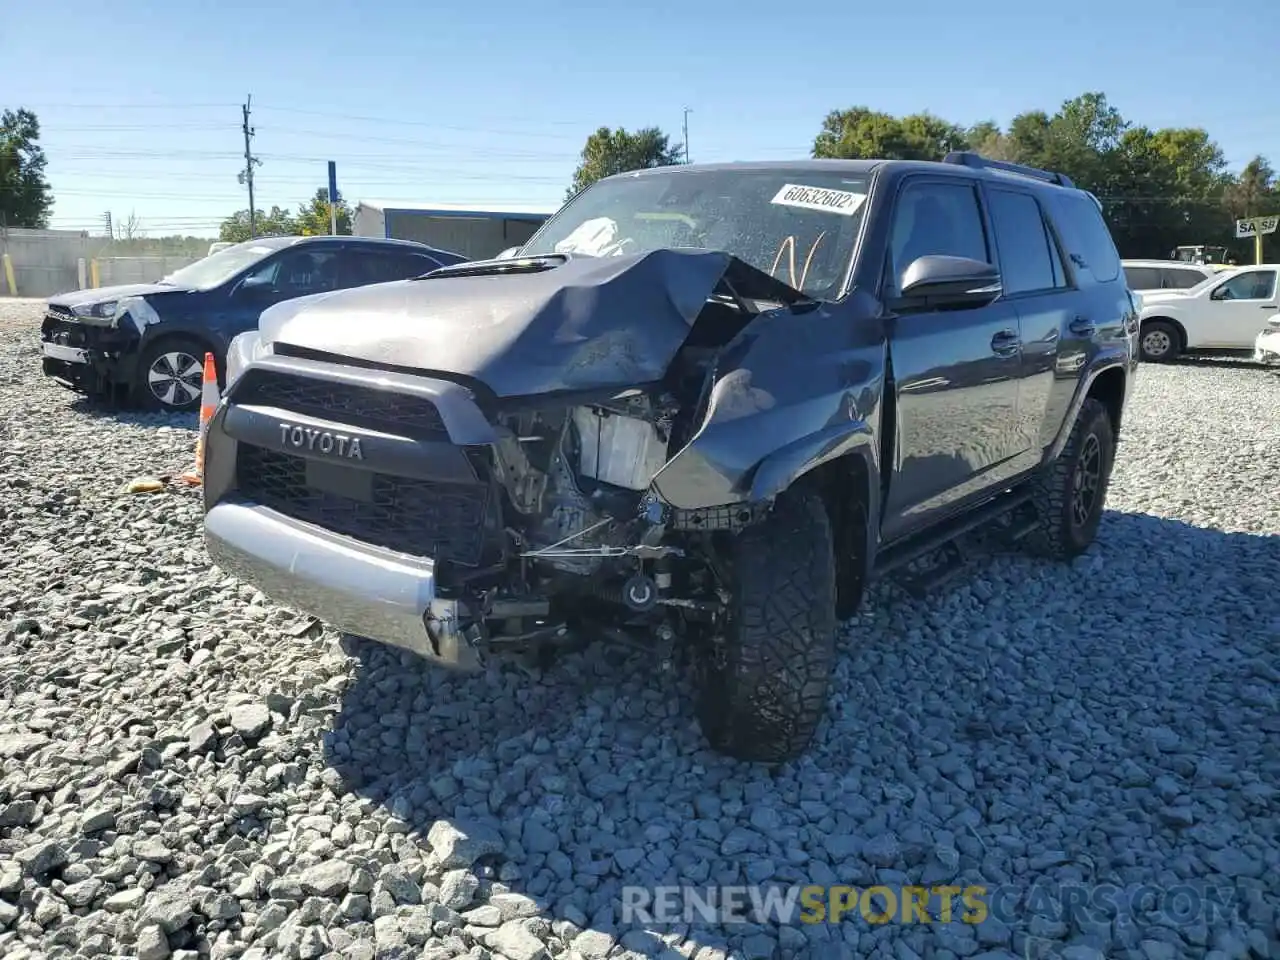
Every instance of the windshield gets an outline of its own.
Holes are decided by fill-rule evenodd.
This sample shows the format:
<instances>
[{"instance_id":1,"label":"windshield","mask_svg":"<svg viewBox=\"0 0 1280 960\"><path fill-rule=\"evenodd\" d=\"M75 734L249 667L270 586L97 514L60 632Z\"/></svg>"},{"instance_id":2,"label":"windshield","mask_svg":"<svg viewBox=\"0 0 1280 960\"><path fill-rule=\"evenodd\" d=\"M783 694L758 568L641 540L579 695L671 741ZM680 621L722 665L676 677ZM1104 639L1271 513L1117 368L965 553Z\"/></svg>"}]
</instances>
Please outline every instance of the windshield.
<instances>
[{"instance_id":1,"label":"windshield","mask_svg":"<svg viewBox=\"0 0 1280 960\"><path fill-rule=\"evenodd\" d=\"M848 270L868 191L867 178L823 171L781 169L776 171L690 170L600 181L574 199L519 251L522 256L573 253L601 256L637 254L663 248L686 247L725 251L815 298L837 297Z\"/></svg>"},{"instance_id":2,"label":"windshield","mask_svg":"<svg viewBox=\"0 0 1280 960\"><path fill-rule=\"evenodd\" d=\"M240 243L203 258L164 277L160 282L195 290L206 290L220 285L243 270L273 253L283 245L279 242L269 243L259 240Z\"/></svg>"}]
</instances>

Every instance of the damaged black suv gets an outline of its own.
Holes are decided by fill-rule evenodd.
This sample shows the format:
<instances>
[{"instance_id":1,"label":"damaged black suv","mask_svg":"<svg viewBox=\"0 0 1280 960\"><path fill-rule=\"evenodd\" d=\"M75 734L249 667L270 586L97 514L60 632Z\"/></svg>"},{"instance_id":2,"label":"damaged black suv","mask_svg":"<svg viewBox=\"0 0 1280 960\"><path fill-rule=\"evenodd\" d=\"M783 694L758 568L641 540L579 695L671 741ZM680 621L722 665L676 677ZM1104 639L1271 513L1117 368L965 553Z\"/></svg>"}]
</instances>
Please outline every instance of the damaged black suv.
<instances>
[{"instance_id":1,"label":"damaged black suv","mask_svg":"<svg viewBox=\"0 0 1280 960\"><path fill-rule=\"evenodd\" d=\"M831 161L673 166L610 177L575 197L511 258L445 267L424 277L277 305L231 347L226 394L209 427L205 466L205 541L215 562L274 597L353 633L413 651L439 664L476 669L493 653L594 637L644 648L659 662L680 646L698 670L701 726L714 747L740 758L780 763L804 752L824 714L840 619L854 613L868 579L927 556L945 555L960 534L993 520L1052 558L1076 556L1095 538L1137 359L1135 306L1097 200L1061 175L954 153L943 162Z\"/></svg>"}]
</instances>

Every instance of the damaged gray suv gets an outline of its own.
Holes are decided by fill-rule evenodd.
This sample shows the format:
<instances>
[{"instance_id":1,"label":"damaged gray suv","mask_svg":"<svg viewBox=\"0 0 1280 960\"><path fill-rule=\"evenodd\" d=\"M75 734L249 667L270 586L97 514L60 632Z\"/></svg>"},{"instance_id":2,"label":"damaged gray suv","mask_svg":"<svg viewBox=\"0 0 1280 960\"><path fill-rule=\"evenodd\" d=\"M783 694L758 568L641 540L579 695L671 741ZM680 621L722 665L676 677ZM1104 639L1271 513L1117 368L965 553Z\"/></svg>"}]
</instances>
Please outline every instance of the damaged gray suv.
<instances>
[{"instance_id":1,"label":"damaged gray suv","mask_svg":"<svg viewBox=\"0 0 1280 960\"><path fill-rule=\"evenodd\" d=\"M955 153L942 162L830 161L673 166L610 177L576 196L512 257L445 267L422 277L283 303L264 312L258 331L236 339L228 361L226 393L209 427L205 466L205 539L214 562L285 604L315 614L343 631L409 650L444 666L476 670L493 654L595 638L650 650L656 664L682 649L698 674L700 724L714 748L743 759L782 763L803 753L822 719L837 653L837 623L854 612L869 579L935 556L934 575L956 567L959 535L991 522L1049 557L1070 558L1090 546L1099 525L1123 414L1137 365L1137 312L1098 202L1061 175Z\"/></svg>"}]
</instances>

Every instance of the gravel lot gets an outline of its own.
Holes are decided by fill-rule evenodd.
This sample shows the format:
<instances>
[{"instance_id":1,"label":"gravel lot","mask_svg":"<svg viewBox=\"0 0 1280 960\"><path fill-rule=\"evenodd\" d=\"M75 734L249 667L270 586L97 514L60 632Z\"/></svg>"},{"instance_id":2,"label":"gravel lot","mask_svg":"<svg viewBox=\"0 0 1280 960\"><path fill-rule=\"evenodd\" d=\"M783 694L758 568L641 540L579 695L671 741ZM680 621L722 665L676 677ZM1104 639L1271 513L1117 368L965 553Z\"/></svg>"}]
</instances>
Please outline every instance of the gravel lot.
<instances>
[{"instance_id":1,"label":"gravel lot","mask_svg":"<svg viewBox=\"0 0 1280 960\"><path fill-rule=\"evenodd\" d=\"M119 486L138 475L177 474L189 466L195 424L98 411L39 376L37 303L0 303L0 957L399 957L684 956L949 958L954 957L1280 957L1280 544L1280 375L1233 362L1144 369L1129 414L1099 545L1068 569L992 548L974 560L972 572L922 600L878 587L848 629L827 723L804 761L775 772L730 762L704 749L680 676L652 675L648 661L597 649L566 657L544 673L514 664L468 680L446 677L383 649L355 648L212 569L204 553L194 492L119 497ZM872 884L981 884L1014 892L982 924L869 924L856 910L837 924L627 923L619 911L621 884ZM1059 909L1083 884L1113 884L1118 912ZM1226 907L1206 915L1187 903L1207 882ZM1179 887L1181 907L1156 910L1161 895Z\"/></svg>"}]
</instances>

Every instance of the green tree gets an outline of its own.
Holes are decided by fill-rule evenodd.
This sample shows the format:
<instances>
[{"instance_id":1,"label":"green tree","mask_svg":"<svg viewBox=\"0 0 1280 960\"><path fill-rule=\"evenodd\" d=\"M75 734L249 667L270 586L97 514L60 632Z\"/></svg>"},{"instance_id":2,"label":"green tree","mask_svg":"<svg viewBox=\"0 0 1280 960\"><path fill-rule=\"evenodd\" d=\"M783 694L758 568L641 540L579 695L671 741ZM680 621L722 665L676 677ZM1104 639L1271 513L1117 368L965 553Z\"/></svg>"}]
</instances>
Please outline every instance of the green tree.
<instances>
[{"instance_id":1,"label":"green tree","mask_svg":"<svg viewBox=\"0 0 1280 960\"><path fill-rule=\"evenodd\" d=\"M1238 178L1228 175L1221 151L1206 131L1196 128L1152 129L1131 123L1099 92L1089 92L1060 104L1056 111L1031 110L1014 117L1005 130L989 119L965 129L926 113L900 118L862 106L832 112L826 116L814 142L813 156L830 157L936 160L955 149L972 149L991 159L1010 161L1061 172L1102 200L1111 231L1123 256L1167 257L1176 246L1187 244L1235 245L1233 219L1253 212L1280 212L1280 194L1270 167L1260 157ZM1253 252L1239 245L1238 252L1251 259Z\"/></svg>"},{"instance_id":2,"label":"green tree","mask_svg":"<svg viewBox=\"0 0 1280 960\"><path fill-rule=\"evenodd\" d=\"M273 205L269 214L259 209L256 214L256 232L258 237L271 236L289 236L298 234L298 224L288 209ZM251 239L248 208L235 213L220 224L219 239L223 241L239 242Z\"/></svg>"},{"instance_id":3,"label":"green tree","mask_svg":"<svg viewBox=\"0 0 1280 960\"><path fill-rule=\"evenodd\" d=\"M38 119L33 112L21 108L15 111L7 109L0 113L0 221L11 227L45 228L54 202L50 187L44 173L47 162L43 149L38 145L40 129Z\"/></svg>"},{"instance_id":4,"label":"green tree","mask_svg":"<svg viewBox=\"0 0 1280 960\"><path fill-rule=\"evenodd\" d=\"M303 235L327 235L330 231L330 211L327 188L321 186L307 203L300 205L295 221L297 232ZM339 191L337 198L337 231L339 235L352 235L352 216L348 205Z\"/></svg>"},{"instance_id":5,"label":"green tree","mask_svg":"<svg viewBox=\"0 0 1280 960\"><path fill-rule=\"evenodd\" d=\"M912 160L941 160L949 151L969 149L969 137L962 128L926 112L899 118L861 106L829 112L811 150L814 158L842 158L847 159L874 158Z\"/></svg>"},{"instance_id":6,"label":"green tree","mask_svg":"<svg viewBox=\"0 0 1280 960\"><path fill-rule=\"evenodd\" d=\"M681 144L672 145L667 134L656 127L641 128L633 132L621 128L613 129L602 126L588 137L581 153L580 162L573 176L573 181L566 194L566 199L570 199L598 180L608 176L633 170L679 164L684 150Z\"/></svg>"}]
</instances>

